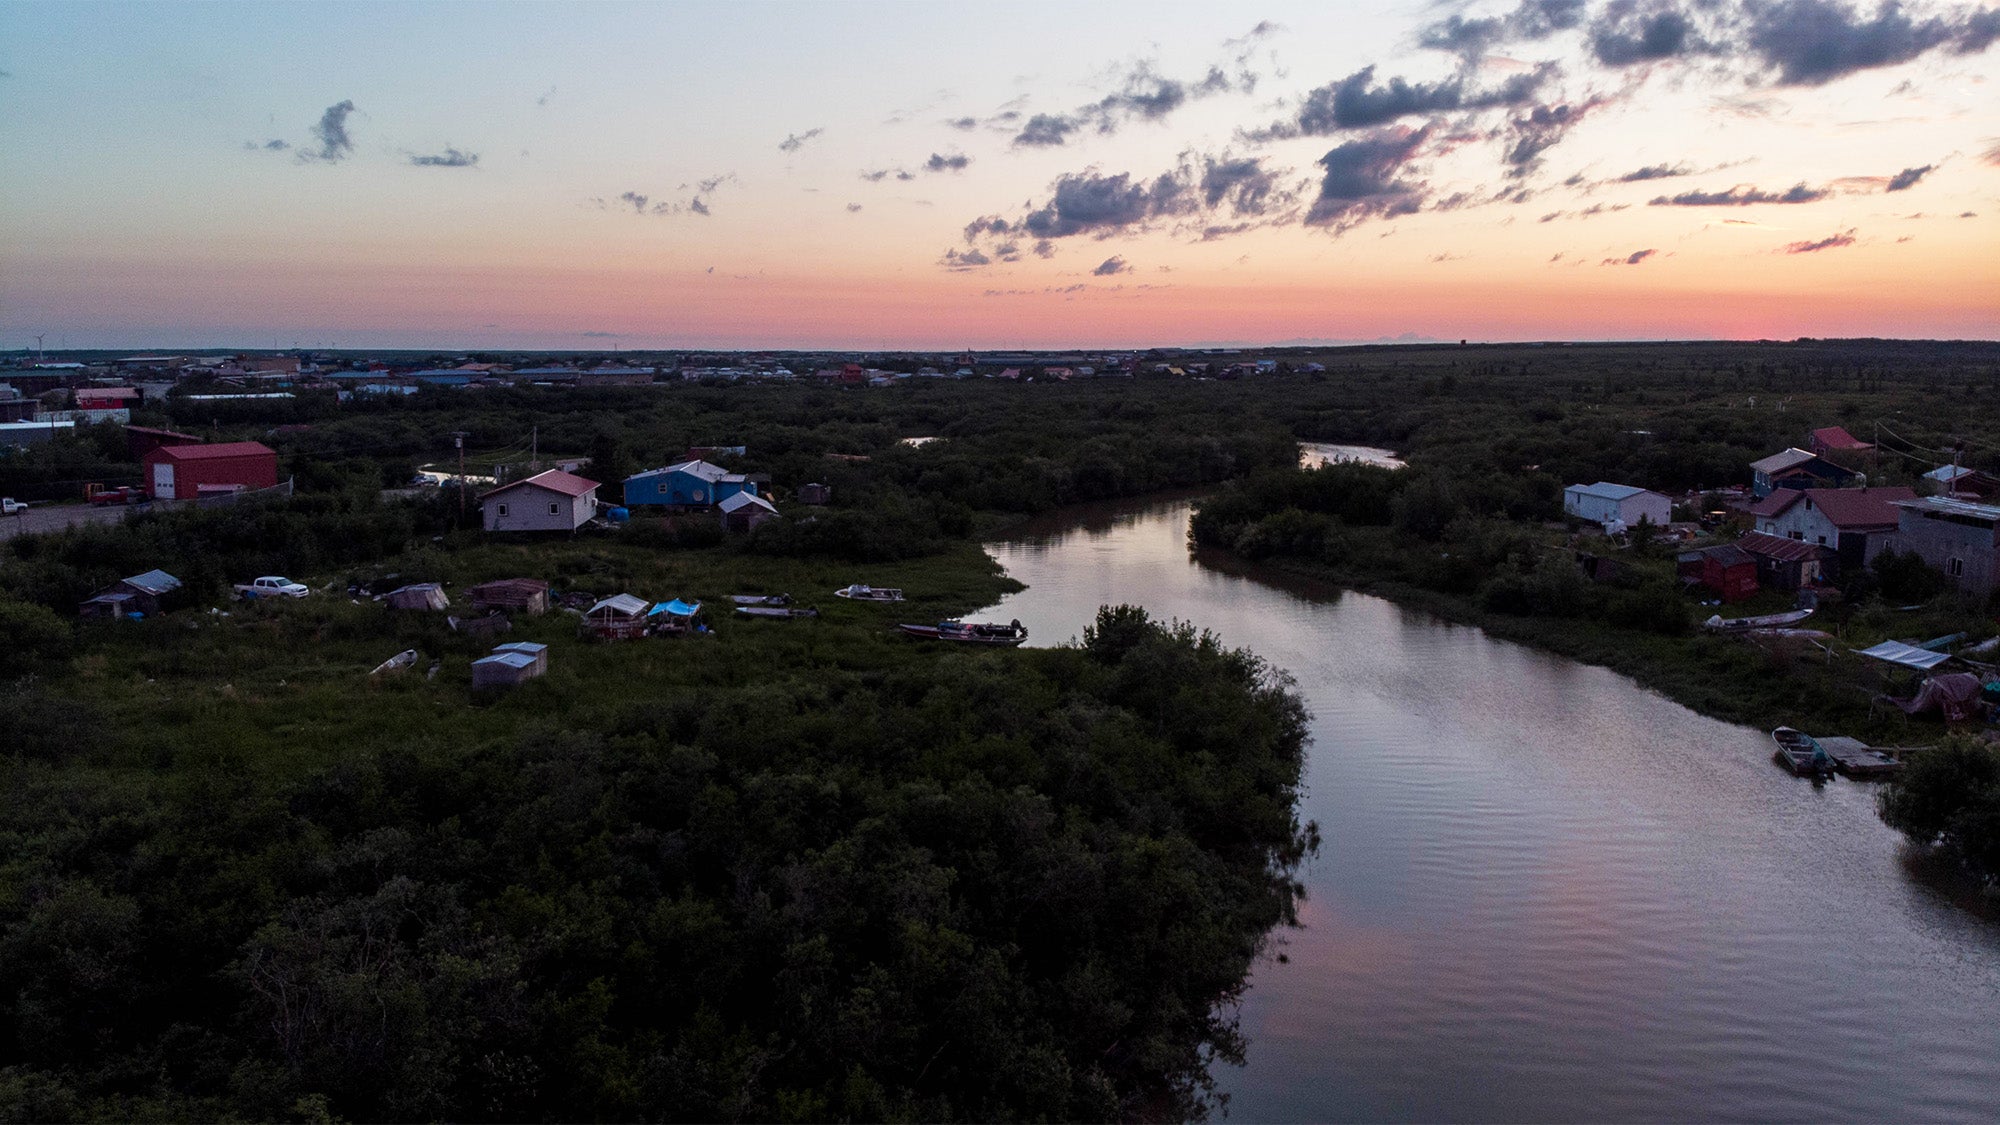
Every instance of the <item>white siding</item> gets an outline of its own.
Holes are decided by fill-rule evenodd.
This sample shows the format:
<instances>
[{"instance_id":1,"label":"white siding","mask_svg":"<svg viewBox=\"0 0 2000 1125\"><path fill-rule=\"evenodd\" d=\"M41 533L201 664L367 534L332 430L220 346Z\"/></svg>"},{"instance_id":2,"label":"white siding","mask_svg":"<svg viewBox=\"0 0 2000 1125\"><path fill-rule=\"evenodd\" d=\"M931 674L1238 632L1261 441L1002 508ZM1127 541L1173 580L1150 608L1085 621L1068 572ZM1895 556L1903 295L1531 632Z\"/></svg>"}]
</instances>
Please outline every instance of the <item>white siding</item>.
<instances>
[{"instance_id":1,"label":"white siding","mask_svg":"<svg viewBox=\"0 0 2000 1125\"><path fill-rule=\"evenodd\" d=\"M574 497L532 484L527 484L486 498L482 503L484 528L489 531L568 531L580 526L595 515L596 507L593 495Z\"/></svg>"}]
</instances>

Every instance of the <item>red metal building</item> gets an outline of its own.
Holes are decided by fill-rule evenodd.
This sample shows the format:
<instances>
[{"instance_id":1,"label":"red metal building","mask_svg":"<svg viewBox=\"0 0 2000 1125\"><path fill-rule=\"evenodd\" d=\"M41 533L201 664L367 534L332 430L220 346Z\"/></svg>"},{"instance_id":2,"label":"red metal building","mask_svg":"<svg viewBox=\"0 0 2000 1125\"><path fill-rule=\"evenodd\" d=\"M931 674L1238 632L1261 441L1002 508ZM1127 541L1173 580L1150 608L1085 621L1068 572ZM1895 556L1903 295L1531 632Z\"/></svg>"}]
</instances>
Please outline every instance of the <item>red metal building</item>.
<instances>
[{"instance_id":1,"label":"red metal building","mask_svg":"<svg viewBox=\"0 0 2000 1125\"><path fill-rule=\"evenodd\" d=\"M273 487L277 484L276 451L255 441L213 444L160 446L142 457L148 496L157 499L192 500L205 495Z\"/></svg>"}]
</instances>

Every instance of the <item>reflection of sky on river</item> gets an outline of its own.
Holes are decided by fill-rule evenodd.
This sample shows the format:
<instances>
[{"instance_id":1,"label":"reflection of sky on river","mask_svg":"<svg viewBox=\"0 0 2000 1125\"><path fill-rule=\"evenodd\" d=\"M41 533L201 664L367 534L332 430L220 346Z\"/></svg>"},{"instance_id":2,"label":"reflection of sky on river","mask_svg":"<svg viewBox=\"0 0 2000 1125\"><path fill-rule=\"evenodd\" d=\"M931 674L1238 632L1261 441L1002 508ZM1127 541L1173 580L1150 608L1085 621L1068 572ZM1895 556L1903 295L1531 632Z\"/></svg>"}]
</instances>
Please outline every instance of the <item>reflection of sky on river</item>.
<instances>
[{"instance_id":1,"label":"reflection of sky on river","mask_svg":"<svg viewBox=\"0 0 2000 1125\"><path fill-rule=\"evenodd\" d=\"M1872 814L1872 787L1841 781L1816 790L1771 766L1765 735L1700 717L1613 674L1509 645L1373 598L1188 557L1185 501L1095 509L1078 522L1030 526L990 550L1027 588L981 616L1024 621L1039 645L1077 636L1101 603L1138 602L1158 616L1191 620L1291 671L1314 716L1314 749L1302 814L1320 822L1326 843L1308 873L1304 929L1284 936L1289 963L1261 962L1242 1010L1251 1064L1220 1074L1236 1119L1991 1118L1999 1108L2000 936L1905 874L1896 839Z\"/></svg>"}]
</instances>

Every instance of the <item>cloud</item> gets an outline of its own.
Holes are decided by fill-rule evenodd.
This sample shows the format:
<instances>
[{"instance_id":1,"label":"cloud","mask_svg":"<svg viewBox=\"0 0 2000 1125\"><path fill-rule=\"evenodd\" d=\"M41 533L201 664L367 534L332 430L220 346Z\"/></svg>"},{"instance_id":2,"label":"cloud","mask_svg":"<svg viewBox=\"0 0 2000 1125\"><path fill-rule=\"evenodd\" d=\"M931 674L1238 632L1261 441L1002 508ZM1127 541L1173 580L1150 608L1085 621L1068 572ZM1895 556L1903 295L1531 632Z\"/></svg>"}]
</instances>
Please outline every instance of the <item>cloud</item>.
<instances>
[{"instance_id":1,"label":"cloud","mask_svg":"<svg viewBox=\"0 0 2000 1125\"><path fill-rule=\"evenodd\" d=\"M1066 138L1081 128L1080 123L1068 117L1038 113L1030 117L1026 124L1014 138L1012 143L1016 146L1039 147L1059 146L1066 143Z\"/></svg>"},{"instance_id":2,"label":"cloud","mask_svg":"<svg viewBox=\"0 0 2000 1125\"><path fill-rule=\"evenodd\" d=\"M976 129L979 125L978 118L970 116L965 116L946 121L950 127L963 131L970 131Z\"/></svg>"},{"instance_id":3,"label":"cloud","mask_svg":"<svg viewBox=\"0 0 2000 1125\"><path fill-rule=\"evenodd\" d=\"M1669 3L1640 4L1626 0L1611 5L1589 28L1588 39L1592 55L1605 66L1619 67L1654 62L1710 49L1696 36L1692 18Z\"/></svg>"},{"instance_id":4,"label":"cloud","mask_svg":"<svg viewBox=\"0 0 2000 1125\"><path fill-rule=\"evenodd\" d=\"M971 157L957 153L948 156L933 152L924 165L925 170L930 172L961 171L971 163Z\"/></svg>"},{"instance_id":5,"label":"cloud","mask_svg":"<svg viewBox=\"0 0 2000 1125\"><path fill-rule=\"evenodd\" d=\"M788 154L797 152L808 142L820 136L824 131L823 127L816 127L799 134L790 134L782 141L777 146L779 150Z\"/></svg>"},{"instance_id":6,"label":"cloud","mask_svg":"<svg viewBox=\"0 0 2000 1125\"><path fill-rule=\"evenodd\" d=\"M1954 10L1915 19L1893 0L1878 7L1870 18L1856 8L1833 0L1754 0L1746 5L1745 41L1755 58L1767 68L1776 71L1779 85L1819 86L1858 71L1903 63L1935 49L1946 48L1959 55L1983 51L2000 37L2000 9Z\"/></svg>"},{"instance_id":7,"label":"cloud","mask_svg":"<svg viewBox=\"0 0 2000 1125\"><path fill-rule=\"evenodd\" d=\"M1201 78L1192 82L1160 75L1151 60L1140 60L1119 77L1117 90L1095 101L1064 114L1038 113L1031 116L1011 141L1015 147L1051 147L1066 145L1070 138L1088 129L1110 136L1130 120L1160 122L1189 101L1256 85L1256 76L1247 69L1247 53L1235 59L1240 74L1233 80L1220 66L1210 66ZM1015 115L1001 113L994 121L1011 120Z\"/></svg>"},{"instance_id":8,"label":"cloud","mask_svg":"<svg viewBox=\"0 0 2000 1125\"><path fill-rule=\"evenodd\" d=\"M1284 30L1284 26L1267 19L1261 21L1242 37L1225 40L1222 45L1229 48L1248 46L1262 39L1275 35Z\"/></svg>"},{"instance_id":9,"label":"cloud","mask_svg":"<svg viewBox=\"0 0 2000 1125\"><path fill-rule=\"evenodd\" d=\"M1168 172L1151 181L1134 181L1128 172L1106 177L1093 171L1059 176L1049 201L1020 220L1019 230L1038 239L1063 238L1083 233L1108 234L1136 226L1161 216L1173 214L1186 209L1185 187Z\"/></svg>"},{"instance_id":10,"label":"cloud","mask_svg":"<svg viewBox=\"0 0 2000 1125\"><path fill-rule=\"evenodd\" d=\"M1810 253L1853 245L1856 240L1854 229L1850 229L1822 239L1793 242L1785 246L1782 252L1789 255Z\"/></svg>"},{"instance_id":11,"label":"cloud","mask_svg":"<svg viewBox=\"0 0 2000 1125\"><path fill-rule=\"evenodd\" d=\"M697 196L690 199L687 205L689 212L706 217L711 215L711 210L701 197Z\"/></svg>"},{"instance_id":12,"label":"cloud","mask_svg":"<svg viewBox=\"0 0 2000 1125\"><path fill-rule=\"evenodd\" d=\"M1601 99L1593 99L1587 102L1535 106L1526 114L1512 118L1505 129L1514 139L1503 160L1512 168L1511 175L1523 174L1536 166L1542 153L1557 144L1592 111L1606 103Z\"/></svg>"},{"instance_id":13,"label":"cloud","mask_svg":"<svg viewBox=\"0 0 2000 1125\"><path fill-rule=\"evenodd\" d=\"M1397 76L1380 85L1374 82L1375 66L1368 65L1337 81L1309 91L1292 117L1245 135L1252 140L1285 139L1302 136L1326 136L1342 131L1379 126L1407 117L1526 104L1533 101L1538 89L1560 73L1553 63L1543 63L1532 70L1512 76L1493 89L1469 90L1463 73L1434 83L1411 82Z\"/></svg>"},{"instance_id":14,"label":"cloud","mask_svg":"<svg viewBox=\"0 0 2000 1125\"><path fill-rule=\"evenodd\" d=\"M549 89L540 95L535 100L536 106L546 106L557 91L557 87L552 85Z\"/></svg>"},{"instance_id":15,"label":"cloud","mask_svg":"<svg viewBox=\"0 0 2000 1125\"><path fill-rule=\"evenodd\" d=\"M1331 149L1317 162L1325 171L1318 193L1304 219L1307 224L1333 227L1338 234L1366 218L1390 218L1419 211L1429 192L1424 181L1409 181L1398 178L1431 135L1432 126L1414 130L1394 125Z\"/></svg>"},{"instance_id":16,"label":"cloud","mask_svg":"<svg viewBox=\"0 0 2000 1125\"><path fill-rule=\"evenodd\" d=\"M1280 180L1280 173L1265 166L1261 158L1232 158L1226 154L1220 157L1205 157L1198 186L1204 205L1213 212L1227 202L1233 214L1241 216L1264 216L1276 207L1288 205L1293 201L1292 193L1285 190Z\"/></svg>"},{"instance_id":17,"label":"cloud","mask_svg":"<svg viewBox=\"0 0 2000 1125\"><path fill-rule=\"evenodd\" d=\"M1122 256L1114 256L1107 259L1091 271L1094 276L1110 276L1134 271Z\"/></svg>"},{"instance_id":18,"label":"cloud","mask_svg":"<svg viewBox=\"0 0 2000 1125\"><path fill-rule=\"evenodd\" d=\"M1741 184L1722 192L1691 191L1670 197L1660 196L1649 201L1651 206L1740 206L1765 203L1776 204L1799 204L1819 201L1831 195L1831 190L1824 188L1810 188L1802 182L1783 192L1774 193Z\"/></svg>"},{"instance_id":19,"label":"cloud","mask_svg":"<svg viewBox=\"0 0 2000 1125\"><path fill-rule=\"evenodd\" d=\"M1980 161L1985 164L1993 166L2000 167L2000 142L1995 142L1981 154Z\"/></svg>"},{"instance_id":20,"label":"cloud","mask_svg":"<svg viewBox=\"0 0 2000 1125\"><path fill-rule=\"evenodd\" d=\"M863 205L857 202L851 202L846 204L846 210L850 213L858 212L863 209Z\"/></svg>"},{"instance_id":21,"label":"cloud","mask_svg":"<svg viewBox=\"0 0 2000 1125\"><path fill-rule=\"evenodd\" d=\"M988 214L968 222L963 233L968 245L985 245L1001 260L1017 260L1024 242L1038 258L1053 258L1057 240L1080 236L1101 239L1170 223L1175 231L1207 240L1297 217L1298 191L1285 185L1285 172L1268 167L1261 158L1198 154L1185 151L1174 168L1146 178L1127 173L1107 175L1094 168L1057 177L1045 201L1029 200L1019 220Z\"/></svg>"},{"instance_id":22,"label":"cloud","mask_svg":"<svg viewBox=\"0 0 2000 1125\"><path fill-rule=\"evenodd\" d=\"M283 151L291 147L289 143L281 139L272 139L262 142L246 141L243 146L246 150Z\"/></svg>"},{"instance_id":23,"label":"cloud","mask_svg":"<svg viewBox=\"0 0 2000 1125\"><path fill-rule=\"evenodd\" d=\"M591 331L583 331L576 334L582 337L593 338L619 338L619 334L614 332L593 330Z\"/></svg>"},{"instance_id":24,"label":"cloud","mask_svg":"<svg viewBox=\"0 0 2000 1125\"><path fill-rule=\"evenodd\" d=\"M962 251L948 248L939 263L947 269L956 272L960 272L983 267L992 264L992 259L977 249Z\"/></svg>"},{"instance_id":25,"label":"cloud","mask_svg":"<svg viewBox=\"0 0 2000 1125\"><path fill-rule=\"evenodd\" d=\"M1601 261L1599 265L1637 265L1658 253L1657 249L1645 249L1634 252L1623 258L1606 258Z\"/></svg>"},{"instance_id":26,"label":"cloud","mask_svg":"<svg viewBox=\"0 0 2000 1125\"><path fill-rule=\"evenodd\" d=\"M352 100L344 100L327 108L320 119L310 130L320 147L316 150L301 150L298 157L303 161L337 162L353 152L352 139L346 127L346 119L356 108Z\"/></svg>"},{"instance_id":27,"label":"cloud","mask_svg":"<svg viewBox=\"0 0 2000 1125\"><path fill-rule=\"evenodd\" d=\"M1920 167L1906 168L1891 178L1884 190L1888 192L1894 192L1906 190L1914 186L1934 169L1935 165L1927 165Z\"/></svg>"},{"instance_id":28,"label":"cloud","mask_svg":"<svg viewBox=\"0 0 2000 1125\"><path fill-rule=\"evenodd\" d=\"M1684 164L1657 164L1640 168L1617 177L1616 182L1625 183L1640 182L1658 179L1682 177L1692 173L1692 169Z\"/></svg>"},{"instance_id":29,"label":"cloud","mask_svg":"<svg viewBox=\"0 0 2000 1125\"><path fill-rule=\"evenodd\" d=\"M1504 42L1540 40L1578 26L1584 17L1585 0L1525 0L1514 11L1502 16L1472 19L1456 14L1419 30L1418 44L1427 48L1452 51L1473 60L1483 56L1489 48Z\"/></svg>"},{"instance_id":30,"label":"cloud","mask_svg":"<svg viewBox=\"0 0 2000 1125\"><path fill-rule=\"evenodd\" d=\"M462 151L448 146L443 153L432 155L411 154L410 163L415 166L432 167L449 167L458 168L475 166L479 159L479 154Z\"/></svg>"},{"instance_id":31,"label":"cloud","mask_svg":"<svg viewBox=\"0 0 2000 1125\"><path fill-rule=\"evenodd\" d=\"M628 190L618 195L618 200L628 204L638 213L642 214L646 212L650 201L649 196Z\"/></svg>"}]
</instances>

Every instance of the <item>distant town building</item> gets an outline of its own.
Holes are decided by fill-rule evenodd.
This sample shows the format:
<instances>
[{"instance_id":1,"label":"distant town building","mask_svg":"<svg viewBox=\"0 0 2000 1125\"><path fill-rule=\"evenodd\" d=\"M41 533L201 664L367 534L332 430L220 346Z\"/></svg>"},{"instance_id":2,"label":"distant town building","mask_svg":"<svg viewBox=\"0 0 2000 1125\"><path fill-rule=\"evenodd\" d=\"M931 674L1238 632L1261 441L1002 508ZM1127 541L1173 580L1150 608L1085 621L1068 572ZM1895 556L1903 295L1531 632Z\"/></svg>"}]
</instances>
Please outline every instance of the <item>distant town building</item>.
<instances>
[{"instance_id":1,"label":"distant town building","mask_svg":"<svg viewBox=\"0 0 2000 1125\"><path fill-rule=\"evenodd\" d=\"M277 483L277 459L275 451L257 441L211 444L175 444L158 446L140 457L149 498L160 500L193 500L208 496L275 487Z\"/></svg>"},{"instance_id":2,"label":"distant town building","mask_svg":"<svg viewBox=\"0 0 2000 1125\"><path fill-rule=\"evenodd\" d=\"M1671 520L1672 501L1665 495L1638 487L1601 481L1594 484L1576 484L1564 489L1564 510L1566 514L1600 524L1608 531L1623 527L1636 527L1642 518L1663 530Z\"/></svg>"}]
</instances>

